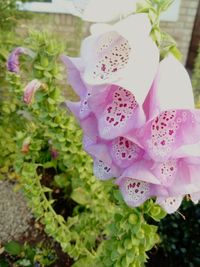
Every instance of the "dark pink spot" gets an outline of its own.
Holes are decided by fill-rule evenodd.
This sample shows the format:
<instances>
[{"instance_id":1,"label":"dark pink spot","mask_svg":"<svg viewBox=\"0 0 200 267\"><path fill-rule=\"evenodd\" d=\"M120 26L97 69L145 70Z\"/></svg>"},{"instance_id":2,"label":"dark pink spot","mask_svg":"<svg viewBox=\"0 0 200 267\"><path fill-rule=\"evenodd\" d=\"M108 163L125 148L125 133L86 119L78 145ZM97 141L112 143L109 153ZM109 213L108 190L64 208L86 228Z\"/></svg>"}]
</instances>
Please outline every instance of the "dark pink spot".
<instances>
[{"instance_id":1,"label":"dark pink spot","mask_svg":"<svg viewBox=\"0 0 200 267\"><path fill-rule=\"evenodd\" d=\"M162 146L163 144L163 147L166 143L164 139L161 143Z\"/></svg>"},{"instance_id":2,"label":"dark pink spot","mask_svg":"<svg viewBox=\"0 0 200 267\"><path fill-rule=\"evenodd\" d=\"M106 70L106 65L104 64L102 64L101 70L104 71Z\"/></svg>"},{"instance_id":3,"label":"dark pink spot","mask_svg":"<svg viewBox=\"0 0 200 267\"><path fill-rule=\"evenodd\" d=\"M124 114L123 116L122 114L120 121L123 121L125 118Z\"/></svg>"},{"instance_id":4,"label":"dark pink spot","mask_svg":"<svg viewBox=\"0 0 200 267\"><path fill-rule=\"evenodd\" d=\"M130 183L128 186L128 189L133 188L135 187L135 183L130 184L132 183Z\"/></svg>"},{"instance_id":5,"label":"dark pink spot","mask_svg":"<svg viewBox=\"0 0 200 267\"><path fill-rule=\"evenodd\" d=\"M129 148L129 141L127 139L125 143L126 148Z\"/></svg>"},{"instance_id":6,"label":"dark pink spot","mask_svg":"<svg viewBox=\"0 0 200 267\"><path fill-rule=\"evenodd\" d=\"M118 71L117 70L117 68L115 68L111 71L114 72Z\"/></svg>"}]
</instances>

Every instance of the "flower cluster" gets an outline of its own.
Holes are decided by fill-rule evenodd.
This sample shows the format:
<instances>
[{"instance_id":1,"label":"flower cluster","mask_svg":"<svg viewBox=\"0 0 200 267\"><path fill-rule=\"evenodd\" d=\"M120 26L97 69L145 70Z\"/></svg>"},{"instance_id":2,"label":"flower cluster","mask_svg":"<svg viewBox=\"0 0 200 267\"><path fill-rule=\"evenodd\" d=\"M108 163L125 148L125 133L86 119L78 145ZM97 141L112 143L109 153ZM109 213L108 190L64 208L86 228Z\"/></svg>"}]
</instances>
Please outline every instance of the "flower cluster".
<instances>
[{"instance_id":1,"label":"flower cluster","mask_svg":"<svg viewBox=\"0 0 200 267\"><path fill-rule=\"evenodd\" d=\"M194 103L191 83L188 75L182 64L171 55L160 61L159 56L159 50L149 35L152 27L146 14L134 14L112 25L102 24L96 24L91 26L91 35L84 40L81 49L81 57L75 58L64 56L62 58L67 67L68 81L80 98L80 102L71 102L67 101L67 105L79 121L84 133L83 143L85 150L94 158L94 173L100 180L106 180L115 177L124 199L129 206L135 207L140 205L149 198L155 197L157 202L170 214L178 209L184 196L189 194L195 203L200 197L200 111L194 109Z\"/></svg>"}]
</instances>

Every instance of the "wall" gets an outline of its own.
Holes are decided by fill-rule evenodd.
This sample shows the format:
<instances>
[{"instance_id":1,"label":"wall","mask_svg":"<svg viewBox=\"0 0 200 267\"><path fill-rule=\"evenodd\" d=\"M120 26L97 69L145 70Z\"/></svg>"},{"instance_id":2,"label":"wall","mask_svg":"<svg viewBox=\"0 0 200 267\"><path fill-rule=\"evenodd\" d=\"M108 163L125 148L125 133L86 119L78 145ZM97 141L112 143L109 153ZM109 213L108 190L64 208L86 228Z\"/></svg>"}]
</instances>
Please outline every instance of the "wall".
<instances>
[{"instance_id":1,"label":"wall","mask_svg":"<svg viewBox=\"0 0 200 267\"><path fill-rule=\"evenodd\" d=\"M27 21L22 20L17 30L18 33L23 35L31 28L42 30L52 31L60 37L65 39L72 53L76 53L77 48L79 44L75 45L74 46L74 42L79 40L80 32L80 20L76 18L71 15L61 14L33 14L33 20ZM174 37L178 44L178 46L183 54L183 63L186 63L189 48L195 19L196 14L199 0L181 0L181 4L180 9L178 21L174 22L162 21L161 24L162 29L170 34ZM83 35L87 33L88 28L88 24L85 24L84 29Z\"/></svg>"},{"instance_id":2,"label":"wall","mask_svg":"<svg viewBox=\"0 0 200 267\"><path fill-rule=\"evenodd\" d=\"M31 30L36 30L49 32L54 34L58 39L58 40L62 39L65 43L67 50L71 56L77 55L77 51L79 50L80 42L81 39L88 27L83 27L82 21L78 18L71 15L59 14L49 14L33 13L35 14L30 13L30 19L25 19L21 20L16 30L17 34L21 36L27 36L27 33Z\"/></svg>"},{"instance_id":3,"label":"wall","mask_svg":"<svg viewBox=\"0 0 200 267\"><path fill-rule=\"evenodd\" d=\"M192 38L190 46L188 59L187 62L187 66L188 68L192 68L194 64L194 60L196 59L197 55L198 48L200 44L200 3L199 1L199 5L196 18L194 27L193 31Z\"/></svg>"},{"instance_id":4,"label":"wall","mask_svg":"<svg viewBox=\"0 0 200 267\"><path fill-rule=\"evenodd\" d=\"M166 31L174 37L178 44L179 49L180 49L183 54L183 63L186 63L188 53L190 45L194 23L197 11L199 0L182 0L181 3L178 21L174 22L161 22L161 27L162 27L164 31Z\"/></svg>"}]
</instances>

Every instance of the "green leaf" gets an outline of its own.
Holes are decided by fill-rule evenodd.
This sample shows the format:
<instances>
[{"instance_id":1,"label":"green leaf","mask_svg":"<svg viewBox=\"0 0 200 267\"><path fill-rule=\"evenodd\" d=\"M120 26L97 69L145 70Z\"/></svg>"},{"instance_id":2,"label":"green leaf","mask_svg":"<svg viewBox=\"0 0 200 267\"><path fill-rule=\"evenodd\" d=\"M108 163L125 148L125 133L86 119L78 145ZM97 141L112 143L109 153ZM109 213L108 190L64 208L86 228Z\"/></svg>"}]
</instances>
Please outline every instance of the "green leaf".
<instances>
[{"instance_id":1,"label":"green leaf","mask_svg":"<svg viewBox=\"0 0 200 267\"><path fill-rule=\"evenodd\" d=\"M163 12L167 10L168 8L169 10L170 5L175 1L173 0L164 0L164 2L163 0L159 6L161 12Z\"/></svg>"},{"instance_id":2,"label":"green leaf","mask_svg":"<svg viewBox=\"0 0 200 267\"><path fill-rule=\"evenodd\" d=\"M74 201L78 203L78 204L85 205L89 203L90 203L91 198L90 197L89 193L83 188L79 187L80 188L76 188L75 191L74 189L71 195L71 197Z\"/></svg>"},{"instance_id":3,"label":"green leaf","mask_svg":"<svg viewBox=\"0 0 200 267\"><path fill-rule=\"evenodd\" d=\"M9 265L6 260L2 259L0 259L0 267L9 267Z\"/></svg>"},{"instance_id":4,"label":"green leaf","mask_svg":"<svg viewBox=\"0 0 200 267\"><path fill-rule=\"evenodd\" d=\"M22 246L18 243L14 241L11 241L4 246L6 247L4 247L6 252L12 255L16 255L17 256L21 253L22 249Z\"/></svg>"},{"instance_id":5,"label":"green leaf","mask_svg":"<svg viewBox=\"0 0 200 267\"><path fill-rule=\"evenodd\" d=\"M31 261L27 259L21 259L16 262L16 263L20 264L20 266L28 267L32 266Z\"/></svg>"}]
</instances>

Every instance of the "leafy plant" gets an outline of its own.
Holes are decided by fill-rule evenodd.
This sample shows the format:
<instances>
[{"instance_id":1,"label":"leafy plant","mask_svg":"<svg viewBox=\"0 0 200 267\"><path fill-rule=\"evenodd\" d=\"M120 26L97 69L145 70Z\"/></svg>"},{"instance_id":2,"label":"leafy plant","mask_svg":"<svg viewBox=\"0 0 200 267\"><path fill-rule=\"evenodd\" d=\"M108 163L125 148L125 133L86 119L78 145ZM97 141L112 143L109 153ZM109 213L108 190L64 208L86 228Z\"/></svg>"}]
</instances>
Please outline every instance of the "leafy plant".
<instances>
[{"instance_id":1,"label":"leafy plant","mask_svg":"<svg viewBox=\"0 0 200 267\"><path fill-rule=\"evenodd\" d=\"M10 96L1 103L8 108L8 112L3 111L1 115L2 119L7 118L7 124L2 127L12 128L11 132L14 137L15 148L8 158L13 157L13 165L25 194L29 200L29 204L35 215L44 224L46 232L61 244L62 249L75 260L74 266L90 266L94 265L101 267L103 263L107 266L142 266L147 258L146 253L158 240L155 226L147 224L145 220L145 213L159 221L164 215L160 208L154 205L152 201L146 203L143 207L134 210L126 207L120 198L118 190L113 188L110 182L102 183L95 178L92 173L92 161L82 149L81 145L82 133L74 120L63 105L64 98L62 94L63 67L58 57L65 47L62 43L58 44L54 39L46 34L33 32L25 42L26 46L34 51L35 55L33 59L24 56L20 74L8 73L5 87ZM32 101L28 104L23 101L24 91L28 80L39 79L42 85L32 97ZM59 210L57 204L60 200L55 197L55 192L58 188L62 193L63 200L65 207L64 218ZM15 109L10 110L13 104ZM118 252L114 250L109 248L116 248Z\"/></svg>"},{"instance_id":2,"label":"leafy plant","mask_svg":"<svg viewBox=\"0 0 200 267\"><path fill-rule=\"evenodd\" d=\"M40 243L35 246L29 246L31 245L25 243L24 245L21 244L15 241L10 241L9 243L5 244L4 248L4 252L2 256L0 258L0 266L9 266L11 260L12 262L12 266L15 267L26 267L24 266L30 267L39 265L40 266L48 266L55 262L56 258L56 255L54 249L49 245L44 243Z\"/></svg>"},{"instance_id":3,"label":"leafy plant","mask_svg":"<svg viewBox=\"0 0 200 267\"><path fill-rule=\"evenodd\" d=\"M28 17L27 14L20 12L17 9L17 1L15 0L3 0L5 1L1 1L0 10L0 30L3 31L8 31L12 29L17 23L19 18L26 17ZM25 2L27 0L22 0L22 2Z\"/></svg>"}]
</instances>

